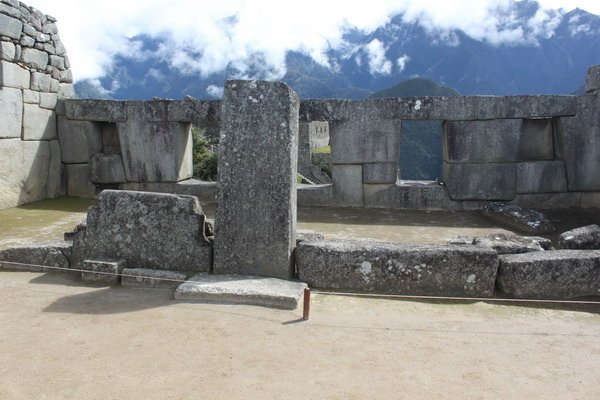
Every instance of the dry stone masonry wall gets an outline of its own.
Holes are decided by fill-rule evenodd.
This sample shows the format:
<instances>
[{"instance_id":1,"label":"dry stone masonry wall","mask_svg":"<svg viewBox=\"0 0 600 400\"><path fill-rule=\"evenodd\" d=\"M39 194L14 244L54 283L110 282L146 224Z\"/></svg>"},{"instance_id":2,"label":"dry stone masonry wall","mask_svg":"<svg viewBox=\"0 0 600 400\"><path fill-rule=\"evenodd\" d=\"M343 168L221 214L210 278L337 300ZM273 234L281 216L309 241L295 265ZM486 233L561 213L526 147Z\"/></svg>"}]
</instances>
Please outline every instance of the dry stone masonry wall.
<instances>
[{"instance_id":1,"label":"dry stone masonry wall","mask_svg":"<svg viewBox=\"0 0 600 400\"><path fill-rule=\"evenodd\" d=\"M61 100L73 97L72 76L66 50L59 37L56 19L15 0L0 0L0 122L0 209L65 194L63 167L61 161L61 149L58 140L55 109Z\"/></svg>"}]
</instances>

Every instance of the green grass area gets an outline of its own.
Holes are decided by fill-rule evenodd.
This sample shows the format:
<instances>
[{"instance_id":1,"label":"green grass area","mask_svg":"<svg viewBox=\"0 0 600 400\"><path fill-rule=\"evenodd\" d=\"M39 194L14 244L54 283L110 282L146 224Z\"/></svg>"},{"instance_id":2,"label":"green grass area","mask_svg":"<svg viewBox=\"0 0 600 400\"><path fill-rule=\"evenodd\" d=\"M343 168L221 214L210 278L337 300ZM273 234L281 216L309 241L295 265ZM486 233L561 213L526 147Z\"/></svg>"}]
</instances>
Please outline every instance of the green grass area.
<instances>
[{"instance_id":1,"label":"green grass area","mask_svg":"<svg viewBox=\"0 0 600 400\"><path fill-rule=\"evenodd\" d=\"M331 153L331 146L326 146L324 147L323 147L315 149L311 149L311 153L316 153L327 154Z\"/></svg>"}]
</instances>

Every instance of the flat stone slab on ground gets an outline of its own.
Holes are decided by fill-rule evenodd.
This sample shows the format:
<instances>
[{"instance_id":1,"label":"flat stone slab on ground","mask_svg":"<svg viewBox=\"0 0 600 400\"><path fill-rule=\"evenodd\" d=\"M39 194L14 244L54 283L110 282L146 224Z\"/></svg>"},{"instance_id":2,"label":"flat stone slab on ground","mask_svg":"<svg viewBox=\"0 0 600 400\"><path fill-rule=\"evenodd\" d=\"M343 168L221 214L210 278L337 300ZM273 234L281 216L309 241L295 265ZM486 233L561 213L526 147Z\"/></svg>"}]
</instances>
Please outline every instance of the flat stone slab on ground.
<instances>
[{"instance_id":1,"label":"flat stone slab on ground","mask_svg":"<svg viewBox=\"0 0 600 400\"><path fill-rule=\"evenodd\" d=\"M485 236L472 238L470 242L464 241L466 242L461 244L470 244L483 247L491 248L496 251L499 255L510 254L515 254L538 251L543 251L546 249L542 246L547 245L547 241L542 238L524 237L522 236L500 233ZM460 244L459 237L451 240L451 244ZM539 242L543 240L543 245Z\"/></svg>"},{"instance_id":2,"label":"flat stone slab on ground","mask_svg":"<svg viewBox=\"0 0 600 400\"><path fill-rule=\"evenodd\" d=\"M586 250L557 250L500 256L500 265L498 273L497 282L499 289L506 294L519 298L546 299L568 299L581 296L600 295L600 251Z\"/></svg>"},{"instance_id":3,"label":"flat stone slab on ground","mask_svg":"<svg viewBox=\"0 0 600 400\"><path fill-rule=\"evenodd\" d=\"M178 287L175 293L175 300L196 302L219 303L254 305L292 310L297 308L304 291L307 287L305 283L280 279L242 275L214 275L202 273L194 276L189 280Z\"/></svg>"},{"instance_id":4,"label":"flat stone slab on ground","mask_svg":"<svg viewBox=\"0 0 600 400\"><path fill-rule=\"evenodd\" d=\"M550 219L544 214L538 211L532 209L524 208L518 205L513 204L493 203L484 207L483 214L495 220L509 225L523 232L533 234L541 234L554 232L555 229Z\"/></svg>"},{"instance_id":5,"label":"flat stone slab on ground","mask_svg":"<svg viewBox=\"0 0 600 400\"><path fill-rule=\"evenodd\" d=\"M600 226L593 224L578 228L562 233L559 237L559 247L562 249L579 249L584 250L588 249L593 250L600 250Z\"/></svg>"},{"instance_id":6,"label":"flat stone slab on ground","mask_svg":"<svg viewBox=\"0 0 600 400\"><path fill-rule=\"evenodd\" d=\"M83 282L94 284L111 285L119 284L120 276L126 264L125 260L111 261L89 260L84 260L83 265L83 269L91 272L81 272L81 278Z\"/></svg>"},{"instance_id":7,"label":"flat stone slab on ground","mask_svg":"<svg viewBox=\"0 0 600 400\"><path fill-rule=\"evenodd\" d=\"M498 263L498 256L495 250L473 246L439 245L417 245L384 243L367 240L337 240L339 241L302 242L297 249L297 263L299 279L306 282L312 287L330 290L343 290L361 292L440 296L467 296L472 297L489 296L493 294Z\"/></svg>"},{"instance_id":8,"label":"flat stone slab on ground","mask_svg":"<svg viewBox=\"0 0 600 400\"><path fill-rule=\"evenodd\" d=\"M60 272L60 269L68 269L70 265L69 259L71 257L72 243L64 241L48 241L50 242L33 243L6 249L0 251L0 269L5 270L39 272ZM19 264L12 264L8 262L14 262ZM53 268L40 267L42 266L52 267ZM30 264L28 265L18 265L20 264Z\"/></svg>"},{"instance_id":9,"label":"flat stone slab on ground","mask_svg":"<svg viewBox=\"0 0 600 400\"><path fill-rule=\"evenodd\" d=\"M127 268L122 270L121 282L122 286L130 287L156 289L174 289L181 285L187 278L186 274L180 272L160 270L140 268Z\"/></svg>"}]
</instances>

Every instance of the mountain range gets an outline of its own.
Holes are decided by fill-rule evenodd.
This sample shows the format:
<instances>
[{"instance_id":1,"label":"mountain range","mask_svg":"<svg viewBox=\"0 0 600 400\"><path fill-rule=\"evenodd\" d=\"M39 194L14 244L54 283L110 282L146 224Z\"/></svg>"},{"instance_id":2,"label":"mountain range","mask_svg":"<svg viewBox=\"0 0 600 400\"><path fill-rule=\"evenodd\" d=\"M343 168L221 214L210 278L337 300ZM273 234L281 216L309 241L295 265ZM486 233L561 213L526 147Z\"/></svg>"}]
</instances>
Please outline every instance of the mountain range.
<instances>
[{"instance_id":1,"label":"mountain range","mask_svg":"<svg viewBox=\"0 0 600 400\"><path fill-rule=\"evenodd\" d=\"M544 35L525 30L526 41L508 44L493 44L485 40L477 40L460 30L446 32L444 41L417 22L407 23L398 15L373 32L347 31L344 38L346 44L343 49L331 49L327 55L332 67L323 66L304 53L288 52L286 58L286 74L281 79L297 91L302 98L340 98L361 99L405 80L417 77L427 78L453 88L462 94L506 95L511 94L569 94L581 89L588 66L600 63L600 17L579 9L558 15L556 26ZM147 99L154 97L169 98L181 98L188 95L198 98L219 98L225 80L236 75L235 69L231 68L207 77L186 73L174 68L158 54L159 46L165 42L165 37L137 36L129 39L147 55L142 59L120 55L114 58L113 67L100 79L93 81L81 81L76 84L77 93L84 98ZM536 1L526 0L514 3L516 16L526 22L535 15L539 5ZM378 45L388 63L382 71L373 71L369 50L372 44Z\"/></svg>"}]
</instances>

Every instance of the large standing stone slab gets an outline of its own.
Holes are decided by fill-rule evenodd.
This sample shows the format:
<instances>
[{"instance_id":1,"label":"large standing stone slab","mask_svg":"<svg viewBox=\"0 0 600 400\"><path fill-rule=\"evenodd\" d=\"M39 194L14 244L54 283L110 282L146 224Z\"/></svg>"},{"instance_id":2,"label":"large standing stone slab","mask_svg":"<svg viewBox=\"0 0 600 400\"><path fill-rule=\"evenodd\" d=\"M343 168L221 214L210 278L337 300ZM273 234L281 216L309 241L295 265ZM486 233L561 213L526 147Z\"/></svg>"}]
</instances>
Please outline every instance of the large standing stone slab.
<instances>
[{"instance_id":1,"label":"large standing stone slab","mask_svg":"<svg viewBox=\"0 0 600 400\"><path fill-rule=\"evenodd\" d=\"M517 168L515 163L506 163L456 164L443 162L442 180L447 186L449 195L452 200L511 200L515 197L516 183L516 172Z\"/></svg>"},{"instance_id":2,"label":"large standing stone slab","mask_svg":"<svg viewBox=\"0 0 600 400\"><path fill-rule=\"evenodd\" d=\"M361 292L443 296L489 296L493 294L498 260L497 254L494 250L475 246L429 245L404 245L352 240L354 241L330 241L302 242L297 249L297 261L299 278L313 287L324 289L357 291Z\"/></svg>"},{"instance_id":3,"label":"large standing stone slab","mask_svg":"<svg viewBox=\"0 0 600 400\"><path fill-rule=\"evenodd\" d=\"M87 220L87 226L83 242L82 260L125 260L128 267L189 272L201 272L210 270L212 257L212 247L205 235L205 218L197 198L190 196L154 193L106 190L100 194L98 204L90 209ZM81 250L75 248L74 252Z\"/></svg>"},{"instance_id":4,"label":"large standing stone slab","mask_svg":"<svg viewBox=\"0 0 600 400\"><path fill-rule=\"evenodd\" d=\"M85 121L75 121L67 119L62 116L58 116L58 136L62 151L62 162L67 164L78 163L88 163L91 157L102 152L103 148L100 123Z\"/></svg>"},{"instance_id":5,"label":"large standing stone slab","mask_svg":"<svg viewBox=\"0 0 600 400\"><path fill-rule=\"evenodd\" d=\"M254 81L227 81L223 102L221 132L219 151L219 202L215 222L215 255L214 272L221 274L229 273L266 276L289 279L294 273L293 252L295 245L296 215L296 183L299 101L298 96L285 84L278 82Z\"/></svg>"},{"instance_id":6,"label":"large standing stone slab","mask_svg":"<svg viewBox=\"0 0 600 400\"><path fill-rule=\"evenodd\" d=\"M523 120L521 136L519 147L519 159L523 161L536 160L554 160L553 120L549 119L527 119Z\"/></svg>"},{"instance_id":7,"label":"large standing stone slab","mask_svg":"<svg viewBox=\"0 0 600 400\"><path fill-rule=\"evenodd\" d=\"M19 89L5 87L0 89L0 139L11 138L19 138L21 135L23 102L22 101L22 95Z\"/></svg>"},{"instance_id":8,"label":"large standing stone slab","mask_svg":"<svg viewBox=\"0 0 600 400\"><path fill-rule=\"evenodd\" d=\"M122 183L126 182L123 166L123 164L121 156L117 154L97 154L90 160L91 174L91 181L94 183L107 184L118 183Z\"/></svg>"},{"instance_id":9,"label":"large standing stone slab","mask_svg":"<svg viewBox=\"0 0 600 400\"><path fill-rule=\"evenodd\" d=\"M337 205L354 206L364 206L363 191L363 165L355 165L341 164L339 165L332 165L332 177L334 192L334 200Z\"/></svg>"},{"instance_id":10,"label":"large standing stone slab","mask_svg":"<svg viewBox=\"0 0 600 400\"><path fill-rule=\"evenodd\" d=\"M90 166L87 162L86 164L66 164L67 180L67 192L69 196L92 199L96 197L96 186L91 181L91 173Z\"/></svg>"},{"instance_id":11,"label":"large standing stone slab","mask_svg":"<svg viewBox=\"0 0 600 400\"><path fill-rule=\"evenodd\" d=\"M332 163L339 164L382 163L398 163L399 143L401 128L401 121L397 120L379 118L364 111L351 116L347 119L330 124L330 140L332 151Z\"/></svg>"},{"instance_id":12,"label":"large standing stone slab","mask_svg":"<svg viewBox=\"0 0 600 400\"><path fill-rule=\"evenodd\" d=\"M594 250L559 250L553 251L536 252L501 256L497 282L500 290L509 295L520 298L555 299L569 299L574 297L596 295L600 295L600 251Z\"/></svg>"},{"instance_id":13,"label":"large standing stone slab","mask_svg":"<svg viewBox=\"0 0 600 400\"><path fill-rule=\"evenodd\" d=\"M516 192L520 194L525 193L558 193L567 191L567 185L566 174L564 164L560 159L553 161L540 161L522 162L517 165L517 175Z\"/></svg>"},{"instance_id":14,"label":"large standing stone slab","mask_svg":"<svg viewBox=\"0 0 600 400\"><path fill-rule=\"evenodd\" d=\"M57 125L56 114L51 110L44 109L35 104L24 104L23 115L23 140L52 140L57 138Z\"/></svg>"},{"instance_id":15,"label":"large standing stone slab","mask_svg":"<svg viewBox=\"0 0 600 400\"><path fill-rule=\"evenodd\" d=\"M15 63L10 62L6 61L0 61L0 86L4 87L8 87L22 89L30 89L30 72L24 68Z\"/></svg>"},{"instance_id":16,"label":"large standing stone slab","mask_svg":"<svg viewBox=\"0 0 600 400\"><path fill-rule=\"evenodd\" d=\"M522 121L515 119L507 119L503 120L475 121L447 122L443 124L443 139L444 161L451 163L490 163L513 162L517 161Z\"/></svg>"}]
</instances>

